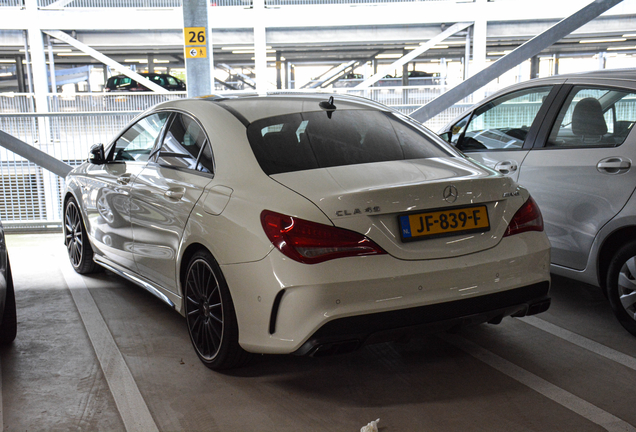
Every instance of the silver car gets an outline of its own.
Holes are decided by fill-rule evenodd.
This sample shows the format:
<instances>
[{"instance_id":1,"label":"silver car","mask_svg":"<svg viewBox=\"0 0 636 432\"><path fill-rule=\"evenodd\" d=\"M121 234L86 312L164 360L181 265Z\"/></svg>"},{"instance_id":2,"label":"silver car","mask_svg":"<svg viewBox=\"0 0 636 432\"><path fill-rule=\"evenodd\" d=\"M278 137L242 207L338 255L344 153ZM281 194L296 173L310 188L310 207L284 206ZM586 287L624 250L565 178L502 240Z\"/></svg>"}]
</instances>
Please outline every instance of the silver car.
<instances>
[{"instance_id":1,"label":"silver car","mask_svg":"<svg viewBox=\"0 0 636 432\"><path fill-rule=\"evenodd\" d=\"M636 230L636 169L631 167L636 157L636 134L632 131L636 116L636 70L609 70L537 79L515 85L493 95L471 108L440 131L441 136L474 159L512 178L528 189L536 200L544 216L545 228L552 246L552 273L602 287L619 321L630 332L636 336Z\"/></svg>"},{"instance_id":2,"label":"silver car","mask_svg":"<svg viewBox=\"0 0 636 432\"><path fill-rule=\"evenodd\" d=\"M16 307L13 282L5 240L3 227L0 221L0 344L4 345L13 342L16 336L17 328Z\"/></svg>"}]
</instances>

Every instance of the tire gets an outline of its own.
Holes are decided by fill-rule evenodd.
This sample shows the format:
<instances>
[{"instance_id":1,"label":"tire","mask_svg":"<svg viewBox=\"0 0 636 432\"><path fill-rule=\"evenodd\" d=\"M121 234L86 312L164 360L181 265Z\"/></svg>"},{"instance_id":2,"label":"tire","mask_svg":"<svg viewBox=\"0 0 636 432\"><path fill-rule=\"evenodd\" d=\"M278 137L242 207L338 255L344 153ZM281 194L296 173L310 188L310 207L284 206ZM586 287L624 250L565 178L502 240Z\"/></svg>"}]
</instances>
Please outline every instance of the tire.
<instances>
[{"instance_id":1,"label":"tire","mask_svg":"<svg viewBox=\"0 0 636 432\"><path fill-rule=\"evenodd\" d=\"M218 265L210 253L206 251L198 251L191 259L188 265L184 283L184 294L186 321L191 341L198 356L205 366L214 370L230 369L245 365L249 360L251 355L242 349L238 343L238 324L232 300L226 282Z\"/></svg>"},{"instance_id":2,"label":"tire","mask_svg":"<svg viewBox=\"0 0 636 432\"><path fill-rule=\"evenodd\" d=\"M632 241L619 248L610 262L608 269L608 274L606 284L606 293L614 313L617 318L623 327L632 334L636 336L636 241Z\"/></svg>"},{"instance_id":3,"label":"tire","mask_svg":"<svg viewBox=\"0 0 636 432\"><path fill-rule=\"evenodd\" d=\"M15 296L13 281L9 262L7 259L7 273L6 277L7 287L3 316L2 321L0 324L0 345L7 345L11 343L15 340L17 332L17 320Z\"/></svg>"},{"instance_id":4,"label":"tire","mask_svg":"<svg viewBox=\"0 0 636 432\"><path fill-rule=\"evenodd\" d=\"M93 251L88 238L79 207L75 199L71 196L66 204L64 212L64 227L65 243L70 261L75 271L80 274L88 274L97 271L97 265L93 260Z\"/></svg>"}]
</instances>

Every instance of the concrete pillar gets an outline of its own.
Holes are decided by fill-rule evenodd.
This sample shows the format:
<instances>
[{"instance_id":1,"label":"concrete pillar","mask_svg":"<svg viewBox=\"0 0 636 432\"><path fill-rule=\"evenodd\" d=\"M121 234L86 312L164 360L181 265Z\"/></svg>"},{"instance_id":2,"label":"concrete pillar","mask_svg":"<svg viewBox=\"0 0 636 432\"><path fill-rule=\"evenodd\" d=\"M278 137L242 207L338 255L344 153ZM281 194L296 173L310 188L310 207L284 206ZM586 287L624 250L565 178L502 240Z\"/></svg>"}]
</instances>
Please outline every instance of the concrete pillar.
<instances>
[{"instance_id":1,"label":"concrete pillar","mask_svg":"<svg viewBox=\"0 0 636 432\"><path fill-rule=\"evenodd\" d=\"M408 63L405 63L402 67L402 86L408 86L409 82L408 73ZM403 51L403 55L405 55L409 52L405 50Z\"/></svg>"},{"instance_id":2,"label":"concrete pillar","mask_svg":"<svg viewBox=\"0 0 636 432\"><path fill-rule=\"evenodd\" d=\"M18 85L18 93L26 93L27 91L24 76L24 72L23 57L19 55L15 56L16 66L16 73Z\"/></svg>"},{"instance_id":3,"label":"concrete pillar","mask_svg":"<svg viewBox=\"0 0 636 432\"><path fill-rule=\"evenodd\" d=\"M205 0L189 0L183 2L183 15L184 29L197 29L191 34L184 30L185 59L187 83L187 92L189 97L203 96L213 93L214 85L213 48L211 29L208 20L208 2Z\"/></svg>"},{"instance_id":4,"label":"concrete pillar","mask_svg":"<svg viewBox=\"0 0 636 432\"><path fill-rule=\"evenodd\" d=\"M487 15L485 9L488 0L474 0L478 5L478 13L475 19L473 30L473 63L471 67L470 75L472 76L484 69L486 64L487 44Z\"/></svg>"},{"instance_id":5,"label":"concrete pillar","mask_svg":"<svg viewBox=\"0 0 636 432\"><path fill-rule=\"evenodd\" d=\"M149 53L147 57L147 65L148 71L149 73L153 73L155 72L154 67L155 66L154 61L154 54L150 53Z\"/></svg>"},{"instance_id":6,"label":"concrete pillar","mask_svg":"<svg viewBox=\"0 0 636 432\"><path fill-rule=\"evenodd\" d=\"M599 52L598 57L599 62L598 65L598 69L601 70L605 69L607 61L606 54L605 52Z\"/></svg>"},{"instance_id":7,"label":"concrete pillar","mask_svg":"<svg viewBox=\"0 0 636 432\"><path fill-rule=\"evenodd\" d=\"M472 40L471 36L472 32L472 26L466 29L465 51L464 60L464 64L463 79L465 80L469 78L470 66L469 68L470 60L471 46Z\"/></svg>"},{"instance_id":8,"label":"concrete pillar","mask_svg":"<svg viewBox=\"0 0 636 432\"><path fill-rule=\"evenodd\" d=\"M295 89L295 67L294 65L290 65L290 89Z\"/></svg>"},{"instance_id":9,"label":"concrete pillar","mask_svg":"<svg viewBox=\"0 0 636 432\"><path fill-rule=\"evenodd\" d=\"M51 37L47 35L48 54L49 64L49 70L50 92L56 95L57 91L55 69L54 56L52 48Z\"/></svg>"},{"instance_id":10,"label":"concrete pillar","mask_svg":"<svg viewBox=\"0 0 636 432\"><path fill-rule=\"evenodd\" d=\"M276 88L280 90L281 88L282 90L282 73L281 68L282 70L281 59L281 54L278 50L276 53Z\"/></svg>"},{"instance_id":11,"label":"concrete pillar","mask_svg":"<svg viewBox=\"0 0 636 432\"><path fill-rule=\"evenodd\" d=\"M530 61L531 61L530 66L531 66L530 73L530 79L538 78L539 76L539 57L537 56L533 56Z\"/></svg>"},{"instance_id":12,"label":"concrete pillar","mask_svg":"<svg viewBox=\"0 0 636 432\"><path fill-rule=\"evenodd\" d=\"M37 0L25 0L25 9L29 17L28 37L29 51L31 57L33 74L33 84L37 114L49 113L48 100L48 80L47 76L43 35L39 26ZM43 170L38 176L38 184L42 187L45 198L44 204L48 221L60 220L62 215L58 195L58 183L56 175L47 170ZM55 155L56 151L50 139L51 131L49 117L38 117L38 143L32 143L49 155Z\"/></svg>"},{"instance_id":13,"label":"concrete pillar","mask_svg":"<svg viewBox=\"0 0 636 432\"><path fill-rule=\"evenodd\" d=\"M264 0L253 0L254 24L254 40L255 62L255 70L256 92L265 92L267 85L267 79L266 75L267 71L266 44L266 31L264 14L265 10L265 4Z\"/></svg>"},{"instance_id":14,"label":"concrete pillar","mask_svg":"<svg viewBox=\"0 0 636 432\"><path fill-rule=\"evenodd\" d=\"M28 92L33 93L34 92L33 85L33 81L31 63L29 51L28 40L28 31L23 31L24 44L25 54L25 60L27 72Z\"/></svg>"}]
</instances>

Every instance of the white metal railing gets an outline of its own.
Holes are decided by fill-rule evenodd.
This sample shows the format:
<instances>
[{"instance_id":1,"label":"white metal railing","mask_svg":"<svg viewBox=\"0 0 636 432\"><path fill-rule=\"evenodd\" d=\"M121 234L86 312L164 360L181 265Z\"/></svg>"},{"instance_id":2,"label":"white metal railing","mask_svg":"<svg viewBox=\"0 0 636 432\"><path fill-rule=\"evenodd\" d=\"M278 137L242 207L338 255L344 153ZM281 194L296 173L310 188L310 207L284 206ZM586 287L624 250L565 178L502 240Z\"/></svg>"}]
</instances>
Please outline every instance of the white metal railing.
<instances>
[{"instance_id":1,"label":"white metal railing","mask_svg":"<svg viewBox=\"0 0 636 432\"><path fill-rule=\"evenodd\" d=\"M0 130L5 132L71 165L79 164L85 159L91 146L96 143L107 143L140 112L162 101L186 97L186 92L172 92L168 94L144 93L99 93L67 95L48 95L48 113L34 113L35 102L33 94L14 94L0 93ZM4 197L0 204L0 217L9 229L19 226L59 226L61 222L60 195L64 188L64 180L0 146L0 183ZM359 95L391 106L405 114L409 114L445 91L441 86L374 87L364 90L355 90L350 88L322 89L321 92ZM470 98L424 123L432 130L436 131L462 112L472 102ZM240 94L244 92L223 92L224 95Z\"/></svg>"},{"instance_id":2,"label":"white metal railing","mask_svg":"<svg viewBox=\"0 0 636 432\"><path fill-rule=\"evenodd\" d=\"M182 6L182 0L60 0L38 0L38 7L43 8L146 8L177 8ZM467 0L265 0L266 7L294 6L299 5L336 5L357 4L401 3L418 2L464 2ZM210 6L215 7L233 6L248 7L252 7L252 0L210 0ZM0 0L0 7L24 7L24 0Z\"/></svg>"}]
</instances>

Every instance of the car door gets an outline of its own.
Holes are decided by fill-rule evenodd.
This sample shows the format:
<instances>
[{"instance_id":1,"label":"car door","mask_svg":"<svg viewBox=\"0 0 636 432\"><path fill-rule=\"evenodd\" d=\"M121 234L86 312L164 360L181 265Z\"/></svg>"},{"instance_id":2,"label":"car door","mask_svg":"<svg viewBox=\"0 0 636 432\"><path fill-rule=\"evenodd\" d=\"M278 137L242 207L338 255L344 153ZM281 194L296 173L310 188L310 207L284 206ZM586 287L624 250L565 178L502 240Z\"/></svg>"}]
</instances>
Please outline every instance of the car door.
<instances>
[{"instance_id":1,"label":"car door","mask_svg":"<svg viewBox=\"0 0 636 432\"><path fill-rule=\"evenodd\" d=\"M459 149L477 161L517 180L519 173L519 168L531 147L542 118L547 110L557 91L556 86L552 85L540 86L516 90L488 101L463 118L448 129L446 138Z\"/></svg>"},{"instance_id":2,"label":"car door","mask_svg":"<svg viewBox=\"0 0 636 432\"><path fill-rule=\"evenodd\" d=\"M85 190L91 192L84 195L83 203L86 210L92 238L99 255L118 265L130 269L136 269L132 253L133 240L130 219L130 190L132 181L144 168L157 139L168 116L168 113L155 113L139 119L118 137L108 151L107 163L91 165L86 169Z\"/></svg>"},{"instance_id":3,"label":"car door","mask_svg":"<svg viewBox=\"0 0 636 432\"><path fill-rule=\"evenodd\" d=\"M213 160L208 138L200 124L187 114L175 113L171 119L164 138L152 160L136 177L131 192L131 218L134 241L133 254L139 273L151 281L173 292L177 293L176 274L176 260L181 239L192 209L202 194L205 187L213 178Z\"/></svg>"},{"instance_id":4,"label":"car door","mask_svg":"<svg viewBox=\"0 0 636 432\"><path fill-rule=\"evenodd\" d=\"M529 189L544 214L545 229L552 244L552 263L566 267L581 270L585 268L591 246L598 231L622 209L636 187L636 170L631 167L636 157L635 138L631 128L636 120L636 88L624 89L598 85L581 84L568 87L563 103L553 109L557 119L546 122L539 133L535 147L524 160L519 177L519 182Z\"/></svg>"}]
</instances>

